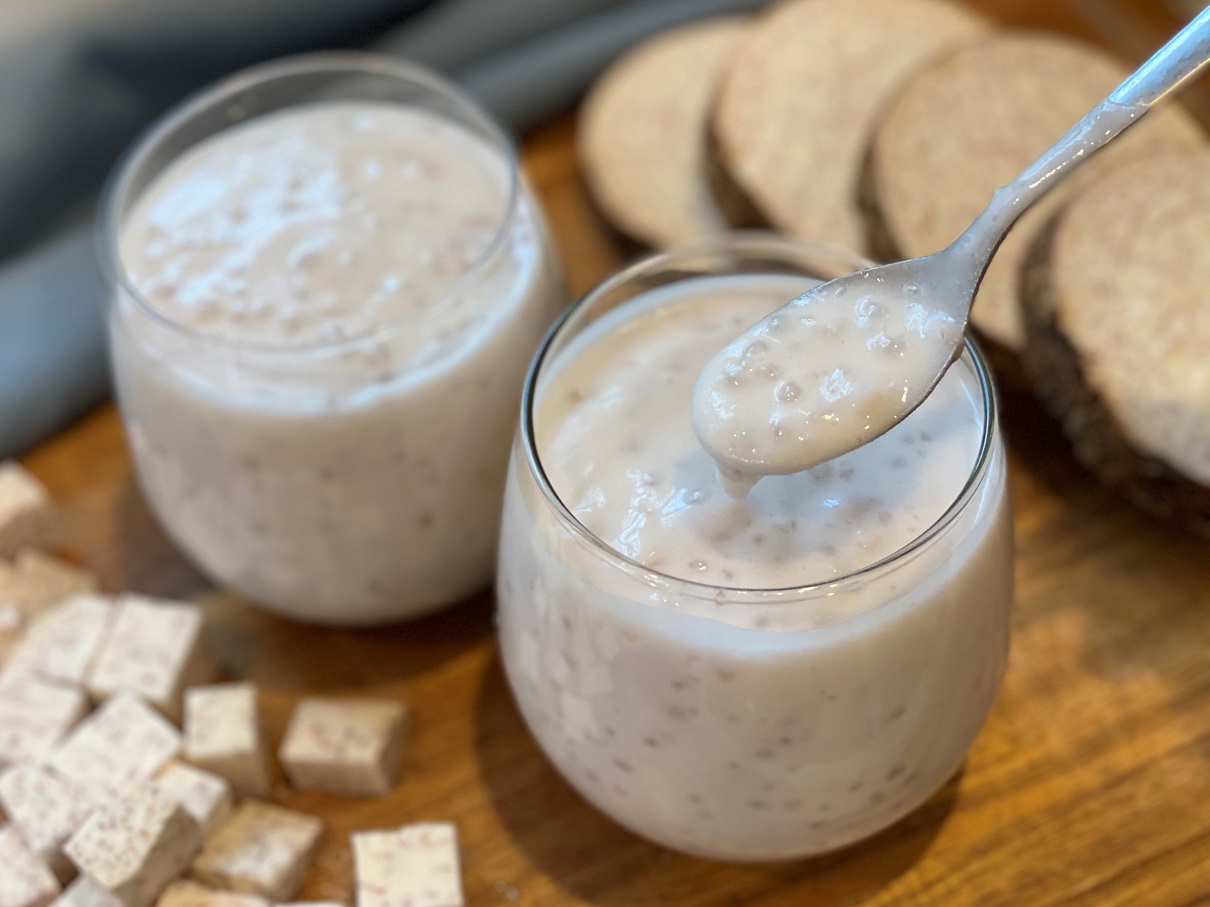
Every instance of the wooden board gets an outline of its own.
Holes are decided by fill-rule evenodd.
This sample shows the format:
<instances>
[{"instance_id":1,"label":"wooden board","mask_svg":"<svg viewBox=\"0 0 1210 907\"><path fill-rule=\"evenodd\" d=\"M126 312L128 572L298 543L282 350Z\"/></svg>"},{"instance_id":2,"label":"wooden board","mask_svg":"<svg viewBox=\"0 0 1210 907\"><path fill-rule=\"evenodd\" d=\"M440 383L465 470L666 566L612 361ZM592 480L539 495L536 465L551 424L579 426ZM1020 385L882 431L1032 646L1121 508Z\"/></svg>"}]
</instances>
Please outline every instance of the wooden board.
<instances>
[{"instance_id":1,"label":"wooden board","mask_svg":"<svg viewBox=\"0 0 1210 907\"><path fill-rule=\"evenodd\" d=\"M1002 693L961 774L924 807L877 838L834 855L785 865L738 867L704 862L662 851L621 830L578 798L550 767L523 726L500 671L488 595L431 618L384 632L341 632L304 627L269 617L211 589L172 548L151 519L133 480L116 412L107 405L33 452L25 462L52 490L66 512L70 553L101 574L106 588L199 598L209 605L211 640L231 676L252 679L264 689L270 735L279 741L293 701L309 692L402 696L414 709L414 732L406 750L403 783L389 799L357 801L278 789L279 802L321 815L329 825L323 852L307 878L302 897L351 901L348 831L422 820L453 819L461 830L467 895L471 905L821 905L978 905L982 907L1176 907L1210 902L1210 546L1136 515L1074 464L1052 424L1026 399L1011 395L1005 402L1017 547L1017 586L1012 657ZM621 263L587 204L575 163L570 119L537 132L525 145L525 165L548 211L573 292L580 293ZM1132 60L1158 43L1174 24L1157 2L987 0L980 5L1010 22L1047 25L1115 44Z\"/></svg>"}]
</instances>

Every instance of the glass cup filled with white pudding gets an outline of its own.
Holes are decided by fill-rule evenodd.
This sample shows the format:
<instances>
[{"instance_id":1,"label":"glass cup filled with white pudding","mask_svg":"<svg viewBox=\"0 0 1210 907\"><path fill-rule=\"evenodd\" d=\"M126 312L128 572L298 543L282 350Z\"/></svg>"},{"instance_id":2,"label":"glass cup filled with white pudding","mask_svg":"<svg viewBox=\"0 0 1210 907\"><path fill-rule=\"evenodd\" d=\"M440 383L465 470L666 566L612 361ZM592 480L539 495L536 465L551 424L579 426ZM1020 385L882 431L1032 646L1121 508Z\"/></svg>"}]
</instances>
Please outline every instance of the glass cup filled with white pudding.
<instances>
[{"instance_id":1,"label":"glass cup filled with white pudding","mask_svg":"<svg viewBox=\"0 0 1210 907\"><path fill-rule=\"evenodd\" d=\"M1012 589L1011 534L1003 447L988 366L972 343L923 405L881 438L803 473L762 478L745 497L729 497L691 426L694 384L709 358L752 323L813 285L865 265L849 254L772 236L740 234L643 260L604 283L571 309L542 345L528 378L507 486L497 588L501 645L507 676L528 726L558 770L589 801L629 829L667 847L710 858L745 861L788 859L828 851L873 834L919 806L956 771L989 712L1005 667Z\"/></svg>"},{"instance_id":2,"label":"glass cup filled with white pudding","mask_svg":"<svg viewBox=\"0 0 1210 907\"><path fill-rule=\"evenodd\" d=\"M113 283L109 321L117 393L141 487L160 521L185 553L211 578L275 612L314 622L362 626L409 617L458 600L491 582L503 486L525 370L543 334L566 301L538 206L520 174L512 143L486 114L452 85L422 67L367 54L320 54L266 64L229 78L172 110L135 145L111 180L100 226L103 257Z\"/></svg>"}]
</instances>

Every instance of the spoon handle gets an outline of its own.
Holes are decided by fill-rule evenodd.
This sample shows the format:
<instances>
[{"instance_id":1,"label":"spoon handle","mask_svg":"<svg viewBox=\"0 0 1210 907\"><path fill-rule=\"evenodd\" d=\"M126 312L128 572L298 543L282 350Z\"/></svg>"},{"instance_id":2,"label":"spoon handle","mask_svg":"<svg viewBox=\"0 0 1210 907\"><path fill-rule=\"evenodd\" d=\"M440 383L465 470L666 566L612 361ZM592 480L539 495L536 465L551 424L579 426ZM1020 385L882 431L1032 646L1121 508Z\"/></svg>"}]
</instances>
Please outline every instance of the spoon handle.
<instances>
[{"instance_id":1,"label":"spoon handle","mask_svg":"<svg viewBox=\"0 0 1210 907\"><path fill-rule=\"evenodd\" d=\"M1084 117L1009 184L997 190L988 206L950 248L977 263L972 277L975 290L992 256L1009 229L1022 213L1094 152L1139 120L1153 104L1210 61L1210 7L1207 7L1101 103Z\"/></svg>"},{"instance_id":2,"label":"spoon handle","mask_svg":"<svg viewBox=\"0 0 1210 907\"><path fill-rule=\"evenodd\" d=\"M1184 80L1193 75L1210 60L1210 6L1208 6L1112 93L1107 100L1125 106L1150 106L1181 84Z\"/></svg>"}]
</instances>

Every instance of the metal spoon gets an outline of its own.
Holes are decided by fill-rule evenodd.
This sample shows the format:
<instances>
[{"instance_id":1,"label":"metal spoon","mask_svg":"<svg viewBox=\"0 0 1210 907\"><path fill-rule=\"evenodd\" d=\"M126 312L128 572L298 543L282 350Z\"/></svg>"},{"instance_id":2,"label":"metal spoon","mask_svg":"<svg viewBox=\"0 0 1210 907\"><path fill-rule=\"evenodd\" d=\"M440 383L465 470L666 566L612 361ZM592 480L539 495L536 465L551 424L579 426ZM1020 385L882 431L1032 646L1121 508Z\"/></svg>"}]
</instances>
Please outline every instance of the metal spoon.
<instances>
[{"instance_id":1,"label":"metal spoon","mask_svg":"<svg viewBox=\"0 0 1210 907\"><path fill-rule=\"evenodd\" d=\"M821 285L772 313L717 354L703 371L695 389L693 416L697 437L718 464L725 485L733 494L743 494L763 475L798 472L845 453L888 431L922 402L961 353L970 308L994 252L1019 216L1083 161L1135 123L1157 102L1210 60L1210 10L1209 6L1013 181L996 191L987 209L947 248L930 256L875 267Z\"/></svg>"}]
</instances>

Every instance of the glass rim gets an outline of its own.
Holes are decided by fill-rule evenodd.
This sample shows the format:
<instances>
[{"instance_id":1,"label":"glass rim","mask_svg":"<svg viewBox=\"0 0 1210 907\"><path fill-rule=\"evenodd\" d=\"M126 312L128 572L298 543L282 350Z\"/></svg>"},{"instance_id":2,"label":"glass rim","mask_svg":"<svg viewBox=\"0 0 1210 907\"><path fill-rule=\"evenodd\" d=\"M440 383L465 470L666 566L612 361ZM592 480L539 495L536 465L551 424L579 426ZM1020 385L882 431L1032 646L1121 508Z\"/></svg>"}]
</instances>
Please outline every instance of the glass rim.
<instances>
[{"instance_id":1,"label":"glass rim","mask_svg":"<svg viewBox=\"0 0 1210 907\"><path fill-rule=\"evenodd\" d=\"M535 414L537 381L555 344L576 315L603 296L645 275L669 271L679 262L711 254L790 254L815 253L857 264L856 271L874 263L844 249L764 231L736 231L642 257L590 289L564 311L547 332L531 362L522 392L520 435L530 473L559 521L614 566L640 574L651 583L685 589L703 599L720 593L748 601L812 597L840 586L858 585L872 579L928 546L966 509L987 474L997 434L999 398L986 358L974 338L967 331L963 352L953 364L969 359L979 384L984 419L979 448L965 484L941 515L908 543L872 563L842 575L802 585L785 587L751 587L707 583L655 569L616 550L579 521L556 492L546 473L536 444Z\"/></svg>"},{"instance_id":2,"label":"glass rim","mask_svg":"<svg viewBox=\"0 0 1210 907\"><path fill-rule=\"evenodd\" d=\"M120 289L140 311L161 326L200 343L229 350L274 355L341 352L396 331L459 294L476 281L502 253L519 215L522 182L517 148L512 138L474 98L435 70L411 61L365 51L320 51L282 57L241 69L186 96L146 126L116 161L102 189L93 241L107 287ZM200 114L232 100L241 93L275 81L320 74L379 76L424 88L455 104L458 115L467 117L503 155L508 179L505 204L490 241L474 262L423 306L339 339L290 344L229 340L178 321L151 303L136 286L120 254L121 221L125 212L118 211L130 190L130 184L155 150L178 130ZM201 142L227 129L300 104L289 104L254 113L206 136ZM407 105L403 102L387 100L380 103Z\"/></svg>"}]
</instances>

